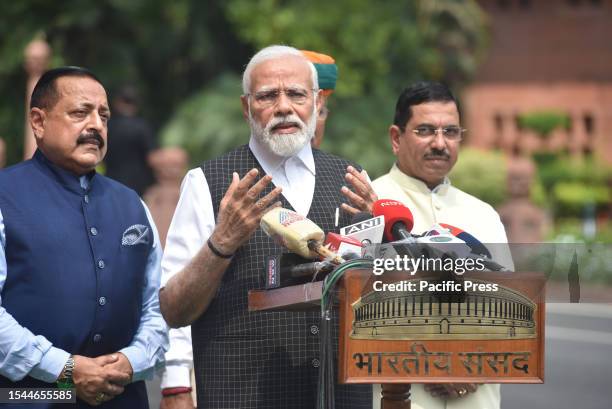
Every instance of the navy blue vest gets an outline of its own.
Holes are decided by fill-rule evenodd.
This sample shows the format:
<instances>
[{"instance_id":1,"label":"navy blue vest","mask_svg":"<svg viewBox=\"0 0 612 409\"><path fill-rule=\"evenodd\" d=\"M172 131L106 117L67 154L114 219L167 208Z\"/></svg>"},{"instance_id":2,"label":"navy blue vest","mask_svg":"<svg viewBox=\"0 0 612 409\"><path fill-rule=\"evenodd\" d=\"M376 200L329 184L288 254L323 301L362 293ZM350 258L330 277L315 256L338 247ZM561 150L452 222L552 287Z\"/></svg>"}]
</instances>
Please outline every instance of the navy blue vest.
<instances>
[{"instance_id":1,"label":"navy blue vest","mask_svg":"<svg viewBox=\"0 0 612 409\"><path fill-rule=\"evenodd\" d=\"M32 159L4 170L0 174L0 207L4 220L6 239L7 278L2 291L2 305L19 323L35 334L44 336L55 346L76 355L93 357L117 351L129 345L137 330L140 321L146 261L153 242L153 236L143 207L136 193L116 182L93 172L89 175L89 187L86 191L81 187L77 176L50 163L41 152L37 151ZM146 392L143 381L128 385L124 393L101 407L126 408L147 407ZM54 387L29 377L14 383L0 375L0 387ZM130 246L134 225L142 225L140 231L148 229L148 234ZM60 407L49 405L28 405L29 408ZM87 405L80 401L78 407Z\"/></svg>"}]
</instances>

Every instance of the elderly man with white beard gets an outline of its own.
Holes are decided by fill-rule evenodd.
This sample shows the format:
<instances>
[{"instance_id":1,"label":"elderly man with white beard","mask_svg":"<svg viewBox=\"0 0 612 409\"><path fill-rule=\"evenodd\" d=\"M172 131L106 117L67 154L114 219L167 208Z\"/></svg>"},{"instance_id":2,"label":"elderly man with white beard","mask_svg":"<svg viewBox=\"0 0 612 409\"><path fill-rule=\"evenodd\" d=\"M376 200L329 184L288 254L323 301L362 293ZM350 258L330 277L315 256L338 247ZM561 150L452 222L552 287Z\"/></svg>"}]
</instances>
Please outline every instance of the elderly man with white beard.
<instances>
[{"instance_id":1,"label":"elderly man with white beard","mask_svg":"<svg viewBox=\"0 0 612 409\"><path fill-rule=\"evenodd\" d=\"M350 185L362 178L358 167L345 160L311 148L310 141L314 135L317 113L321 106L315 68L296 48L281 46L270 46L259 51L247 65L243 77L242 108L251 130L249 143L190 171L183 182L181 195L169 232L162 266L163 274L160 296L161 310L168 323L175 328L191 324L198 404L198 408L312 408L316 406L319 359L319 314L315 312L248 312L247 295L249 290L263 288L266 256L285 252L258 228L262 215L272 207L282 205L310 218L326 231L335 230L336 209L355 196L344 185L346 180ZM336 388L336 408L371 408L370 386L343 385ZM348 224L350 215L342 212L339 225ZM360 200L360 208L368 206Z\"/></svg>"}]
</instances>

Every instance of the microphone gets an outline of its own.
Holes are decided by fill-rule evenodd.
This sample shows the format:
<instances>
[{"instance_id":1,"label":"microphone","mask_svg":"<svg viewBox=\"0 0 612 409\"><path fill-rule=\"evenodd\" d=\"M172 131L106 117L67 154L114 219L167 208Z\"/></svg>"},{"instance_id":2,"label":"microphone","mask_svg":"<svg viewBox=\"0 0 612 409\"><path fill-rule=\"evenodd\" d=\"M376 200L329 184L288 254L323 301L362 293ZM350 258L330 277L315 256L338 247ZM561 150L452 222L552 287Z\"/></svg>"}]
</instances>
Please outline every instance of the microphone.
<instances>
[{"instance_id":1,"label":"microphone","mask_svg":"<svg viewBox=\"0 0 612 409\"><path fill-rule=\"evenodd\" d=\"M389 241L408 240L412 242L414 241L414 237L410 233L411 230L414 224L414 219L410 210L400 202L398 201L386 199L380 199L373 204L372 212L374 216L383 216L385 225L384 230L385 237Z\"/></svg>"},{"instance_id":2,"label":"microphone","mask_svg":"<svg viewBox=\"0 0 612 409\"><path fill-rule=\"evenodd\" d=\"M424 236L432 238L438 235L449 237L458 241L465 246L466 246L464 251L456 251L464 249L459 246L450 244L455 251L460 257L477 259L481 260L484 266L491 271L511 271L502 265L492 260L492 255L485 245L474 236L455 226L444 223L440 223L432 227Z\"/></svg>"},{"instance_id":3,"label":"microphone","mask_svg":"<svg viewBox=\"0 0 612 409\"><path fill-rule=\"evenodd\" d=\"M331 232L327 234L325 242L325 246L345 259L350 259L362 257L361 256L363 246L362 243L354 238Z\"/></svg>"},{"instance_id":4,"label":"microphone","mask_svg":"<svg viewBox=\"0 0 612 409\"><path fill-rule=\"evenodd\" d=\"M381 243L383 237L385 225L384 216L373 217L372 213L365 212L361 212L354 215L351 221L351 225L340 228L340 234L349 237L359 240L364 245Z\"/></svg>"},{"instance_id":5,"label":"microphone","mask_svg":"<svg viewBox=\"0 0 612 409\"><path fill-rule=\"evenodd\" d=\"M457 227L444 223L440 223L440 227L441 226L447 229L454 236L464 241L470 248L474 254L481 255L486 257L490 259L493 257L487 247L474 236L467 232Z\"/></svg>"},{"instance_id":6,"label":"microphone","mask_svg":"<svg viewBox=\"0 0 612 409\"><path fill-rule=\"evenodd\" d=\"M260 226L267 235L294 253L306 258L317 258L319 255L325 259L329 259L335 264L342 264L345 260L322 245L325 235L322 229L312 221L293 211L278 207L267 212L261 219Z\"/></svg>"},{"instance_id":7,"label":"microphone","mask_svg":"<svg viewBox=\"0 0 612 409\"><path fill-rule=\"evenodd\" d=\"M267 258L265 275L266 279L266 289L270 289L306 283L312 281L316 278L321 278L325 275L333 270L334 264L328 261L321 261L311 262L307 259L292 253L284 253L279 255L271 256Z\"/></svg>"}]
</instances>

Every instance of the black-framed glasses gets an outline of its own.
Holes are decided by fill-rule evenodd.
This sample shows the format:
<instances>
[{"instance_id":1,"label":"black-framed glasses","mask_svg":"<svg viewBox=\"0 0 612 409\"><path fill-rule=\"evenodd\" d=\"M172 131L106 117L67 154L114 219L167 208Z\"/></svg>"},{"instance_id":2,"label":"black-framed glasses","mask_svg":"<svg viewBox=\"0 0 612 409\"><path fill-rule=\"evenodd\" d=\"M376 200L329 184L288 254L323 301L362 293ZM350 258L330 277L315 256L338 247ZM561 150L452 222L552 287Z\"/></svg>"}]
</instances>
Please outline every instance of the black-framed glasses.
<instances>
[{"instance_id":1,"label":"black-framed glasses","mask_svg":"<svg viewBox=\"0 0 612 409\"><path fill-rule=\"evenodd\" d=\"M468 130L457 126L450 126L437 128L433 126L429 125L421 125L412 130L417 137L424 139L430 139L440 131L446 140L453 141L461 141L463 133Z\"/></svg>"},{"instance_id":2,"label":"black-framed glasses","mask_svg":"<svg viewBox=\"0 0 612 409\"><path fill-rule=\"evenodd\" d=\"M311 90L295 87L291 88L283 89L273 89L255 92L253 93L247 94L247 96L252 96L258 105L265 107L269 107L277 104L280 98L280 94L284 94L293 105L303 105L309 100L311 91L314 93L317 89L309 89Z\"/></svg>"}]
</instances>

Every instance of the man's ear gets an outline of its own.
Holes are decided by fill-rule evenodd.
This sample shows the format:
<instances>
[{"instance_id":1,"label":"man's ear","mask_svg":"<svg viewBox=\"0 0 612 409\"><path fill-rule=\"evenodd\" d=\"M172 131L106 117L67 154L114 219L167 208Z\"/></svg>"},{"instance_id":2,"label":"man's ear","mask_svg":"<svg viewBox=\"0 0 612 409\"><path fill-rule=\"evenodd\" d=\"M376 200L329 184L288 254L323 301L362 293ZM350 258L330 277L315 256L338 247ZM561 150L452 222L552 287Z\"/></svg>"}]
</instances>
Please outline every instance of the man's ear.
<instances>
[{"instance_id":1,"label":"man's ear","mask_svg":"<svg viewBox=\"0 0 612 409\"><path fill-rule=\"evenodd\" d=\"M401 129L396 125L391 125L389 128L389 135L392 147L393 153L397 156L399 149L400 143L400 139L403 135L403 133Z\"/></svg>"},{"instance_id":2,"label":"man's ear","mask_svg":"<svg viewBox=\"0 0 612 409\"><path fill-rule=\"evenodd\" d=\"M322 95L322 90L318 90L316 94L316 114L317 116L326 101L326 97Z\"/></svg>"},{"instance_id":3,"label":"man's ear","mask_svg":"<svg viewBox=\"0 0 612 409\"><path fill-rule=\"evenodd\" d=\"M30 125L33 131L35 138L37 142L41 140L44 136L44 131L46 116L45 110L35 107L30 109L29 117Z\"/></svg>"},{"instance_id":4,"label":"man's ear","mask_svg":"<svg viewBox=\"0 0 612 409\"><path fill-rule=\"evenodd\" d=\"M249 103L247 95L241 95L241 98L240 96L242 107L243 117L248 123L249 115L249 107L248 103Z\"/></svg>"}]
</instances>

